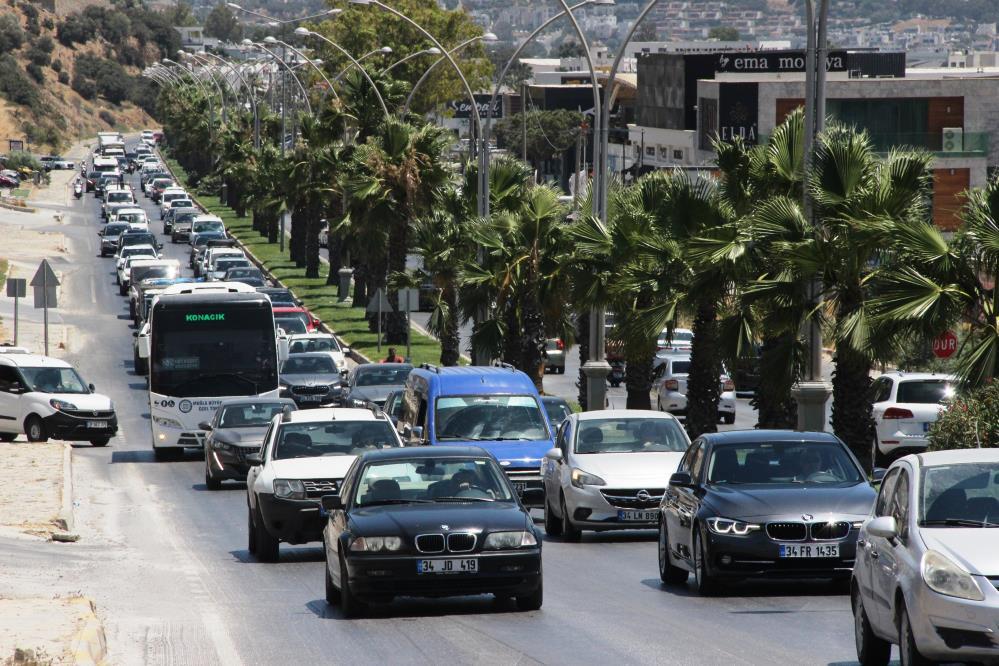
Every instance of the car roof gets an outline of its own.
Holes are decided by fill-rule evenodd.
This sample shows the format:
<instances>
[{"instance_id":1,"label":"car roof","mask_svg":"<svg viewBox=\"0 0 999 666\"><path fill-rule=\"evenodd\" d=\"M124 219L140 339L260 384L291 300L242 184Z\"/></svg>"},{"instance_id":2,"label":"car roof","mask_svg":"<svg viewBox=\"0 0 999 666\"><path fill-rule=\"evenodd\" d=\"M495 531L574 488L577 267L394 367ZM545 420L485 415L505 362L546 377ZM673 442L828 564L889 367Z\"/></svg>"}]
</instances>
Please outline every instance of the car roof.
<instances>
[{"instance_id":1,"label":"car roof","mask_svg":"<svg viewBox=\"0 0 999 666\"><path fill-rule=\"evenodd\" d=\"M969 449L961 449L927 452L907 456L902 459L917 459L919 466L926 467L966 463L994 463L999 462L999 449L991 448L971 448Z\"/></svg>"},{"instance_id":2,"label":"car roof","mask_svg":"<svg viewBox=\"0 0 999 666\"><path fill-rule=\"evenodd\" d=\"M372 409L336 407L338 408L320 408L294 411L289 413L284 417L280 417L280 423L307 423L339 421L382 421L387 419L382 412L375 413Z\"/></svg>"},{"instance_id":3,"label":"car roof","mask_svg":"<svg viewBox=\"0 0 999 666\"><path fill-rule=\"evenodd\" d=\"M839 439L831 433L823 432L768 429L748 429L702 434L700 438L711 444L742 444L764 442L830 442L840 443Z\"/></svg>"},{"instance_id":4,"label":"car roof","mask_svg":"<svg viewBox=\"0 0 999 666\"><path fill-rule=\"evenodd\" d=\"M438 367L424 364L413 371L428 380L430 384L437 383L440 391L449 394L481 395L486 394L502 394L508 392L526 392L532 394L537 393L533 383L526 374L510 366L468 366Z\"/></svg>"},{"instance_id":5,"label":"car roof","mask_svg":"<svg viewBox=\"0 0 999 666\"><path fill-rule=\"evenodd\" d=\"M367 364L362 364L355 367L355 372L365 372L368 370L373 370L379 368L407 368L412 369L413 365L406 363L365 363Z\"/></svg>"},{"instance_id":6,"label":"car roof","mask_svg":"<svg viewBox=\"0 0 999 666\"><path fill-rule=\"evenodd\" d=\"M324 358L329 358L329 352L323 351L312 351L310 352L290 352L288 357L291 358L291 357Z\"/></svg>"},{"instance_id":7,"label":"car roof","mask_svg":"<svg viewBox=\"0 0 999 666\"><path fill-rule=\"evenodd\" d=\"M335 335L328 333L315 332L311 333L292 334L288 337L289 341L315 339L335 339Z\"/></svg>"},{"instance_id":8,"label":"car roof","mask_svg":"<svg viewBox=\"0 0 999 666\"><path fill-rule=\"evenodd\" d=\"M491 458L490 454L480 447L468 446L431 446L429 447L407 447L373 450L362 453L357 460L361 463L389 460L412 459L471 458Z\"/></svg>"},{"instance_id":9,"label":"car roof","mask_svg":"<svg viewBox=\"0 0 999 666\"><path fill-rule=\"evenodd\" d=\"M135 250L151 250L155 253L155 247L151 245L145 244L134 244L122 248L122 251L129 251L136 255Z\"/></svg>"},{"instance_id":10,"label":"car roof","mask_svg":"<svg viewBox=\"0 0 999 666\"><path fill-rule=\"evenodd\" d=\"M72 366L64 360L35 354L10 353L0 354L0 361L6 360L10 361L9 365L13 365L19 367L40 367L63 368L71 368Z\"/></svg>"},{"instance_id":11,"label":"car roof","mask_svg":"<svg viewBox=\"0 0 999 666\"><path fill-rule=\"evenodd\" d=\"M237 397L224 399L218 406L223 407L237 405L253 405L266 404L264 405L280 404L295 407L294 400L287 398L257 398Z\"/></svg>"},{"instance_id":12,"label":"car roof","mask_svg":"<svg viewBox=\"0 0 999 666\"><path fill-rule=\"evenodd\" d=\"M607 419L648 418L666 420L676 420L670 413L653 410L625 409L610 409L606 410L598 410L583 412L574 415L579 422Z\"/></svg>"},{"instance_id":13,"label":"car roof","mask_svg":"<svg viewBox=\"0 0 999 666\"><path fill-rule=\"evenodd\" d=\"M943 373L908 372L900 371L893 371L884 373L878 377L889 377L902 382L923 380L950 381L956 381L956 377L952 375Z\"/></svg>"}]
</instances>

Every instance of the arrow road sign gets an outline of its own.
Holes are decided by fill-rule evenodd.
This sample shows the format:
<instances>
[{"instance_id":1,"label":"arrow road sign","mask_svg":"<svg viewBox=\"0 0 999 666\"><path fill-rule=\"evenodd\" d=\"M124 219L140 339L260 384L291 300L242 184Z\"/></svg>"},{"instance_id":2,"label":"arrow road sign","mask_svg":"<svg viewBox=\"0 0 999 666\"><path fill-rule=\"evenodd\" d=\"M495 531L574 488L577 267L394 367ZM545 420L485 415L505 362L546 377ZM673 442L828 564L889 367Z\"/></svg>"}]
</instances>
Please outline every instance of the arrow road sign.
<instances>
[{"instance_id":1,"label":"arrow road sign","mask_svg":"<svg viewBox=\"0 0 999 666\"><path fill-rule=\"evenodd\" d=\"M29 286L48 288L61 285L55 273L46 259L43 259L31 281Z\"/></svg>"},{"instance_id":2,"label":"arrow road sign","mask_svg":"<svg viewBox=\"0 0 999 666\"><path fill-rule=\"evenodd\" d=\"M378 289L370 299L366 309L367 314L389 313L394 312L394 308L391 306L383 289Z\"/></svg>"}]
</instances>

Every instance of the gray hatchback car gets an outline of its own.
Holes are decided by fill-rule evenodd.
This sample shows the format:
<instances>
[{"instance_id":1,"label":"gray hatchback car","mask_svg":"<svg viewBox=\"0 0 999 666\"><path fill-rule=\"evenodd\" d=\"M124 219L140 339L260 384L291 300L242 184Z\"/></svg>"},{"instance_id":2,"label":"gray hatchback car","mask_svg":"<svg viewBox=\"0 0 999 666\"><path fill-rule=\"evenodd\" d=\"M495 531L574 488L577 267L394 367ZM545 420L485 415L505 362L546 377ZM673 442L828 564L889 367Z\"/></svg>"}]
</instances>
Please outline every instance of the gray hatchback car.
<instances>
[{"instance_id":1,"label":"gray hatchback car","mask_svg":"<svg viewBox=\"0 0 999 666\"><path fill-rule=\"evenodd\" d=\"M850 585L858 659L864 665L888 664L892 644L898 644L902 665L962 661L996 663L999 659L999 529L999 449L964 449L908 455L893 463L883 481L872 515L862 526L857 543L857 558Z\"/></svg>"}]
</instances>

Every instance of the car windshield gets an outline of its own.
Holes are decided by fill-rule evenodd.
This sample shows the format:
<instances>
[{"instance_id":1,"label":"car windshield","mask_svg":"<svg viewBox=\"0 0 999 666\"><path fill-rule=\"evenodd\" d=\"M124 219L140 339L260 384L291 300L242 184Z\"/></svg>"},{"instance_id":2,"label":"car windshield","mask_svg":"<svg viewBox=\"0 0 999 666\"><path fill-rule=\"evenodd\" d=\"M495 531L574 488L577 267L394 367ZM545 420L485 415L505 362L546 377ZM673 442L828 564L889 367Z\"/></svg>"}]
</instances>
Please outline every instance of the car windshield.
<instances>
[{"instance_id":1,"label":"car windshield","mask_svg":"<svg viewBox=\"0 0 999 666\"><path fill-rule=\"evenodd\" d=\"M847 453L843 445L833 442L760 442L716 445L712 451L708 466L707 482L713 484L745 484L768 485L800 484L815 485L843 485L860 483L864 478L857 466Z\"/></svg>"},{"instance_id":2,"label":"car windshield","mask_svg":"<svg viewBox=\"0 0 999 666\"><path fill-rule=\"evenodd\" d=\"M192 201L188 199L176 199L170 202L170 204L172 209L188 208L192 207Z\"/></svg>"},{"instance_id":3,"label":"car windshield","mask_svg":"<svg viewBox=\"0 0 999 666\"><path fill-rule=\"evenodd\" d=\"M140 282L143 280L153 278L173 278L178 276L179 270L178 266L174 265L164 265L162 266L139 266L131 268L131 280L135 282Z\"/></svg>"},{"instance_id":4,"label":"car windshield","mask_svg":"<svg viewBox=\"0 0 999 666\"><path fill-rule=\"evenodd\" d=\"M682 432L678 422L672 419L662 418L609 418L605 419L585 420L579 423L575 445L575 453L580 454L649 452L682 452L687 449L688 443Z\"/></svg>"},{"instance_id":5,"label":"car windshield","mask_svg":"<svg viewBox=\"0 0 999 666\"><path fill-rule=\"evenodd\" d=\"M218 221L195 221L192 227L192 231L196 233L214 232L220 234L224 233L224 226L222 222Z\"/></svg>"},{"instance_id":6,"label":"car windshield","mask_svg":"<svg viewBox=\"0 0 999 666\"><path fill-rule=\"evenodd\" d=\"M19 368L32 391L47 393L87 394L91 392L82 379L73 368L35 367L24 367Z\"/></svg>"},{"instance_id":7,"label":"car windshield","mask_svg":"<svg viewBox=\"0 0 999 666\"><path fill-rule=\"evenodd\" d=\"M231 268L226 275L229 277L236 277L245 278L249 277L256 278L263 278L262 273L257 268Z\"/></svg>"},{"instance_id":8,"label":"car windshield","mask_svg":"<svg viewBox=\"0 0 999 666\"><path fill-rule=\"evenodd\" d=\"M108 203L125 202L132 202L132 197L131 193L123 191L113 191L108 194Z\"/></svg>"},{"instance_id":9,"label":"car windshield","mask_svg":"<svg viewBox=\"0 0 999 666\"><path fill-rule=\"evenodd\" d=\"M252 404L242 404L223 407L219 422L219 428L226 428L265 427L269 424L272 418L282 412L286 405L282 403L256 403Z\"/></svg>"},{"instance_id":10,"label":"car windshield","mask_svg":"<svg viewBox=\"0 0 999 666\"><path fill-rule=\"evenodd\" d=\"M274 306L283 306L292 307L296 305L294 297L290 291L286 290L277 290L264 292L269 298Z\"/></svg>"},{"instance_id":11,"label":"car windshield","mask_svg":"<svg viewBox=\"0 0 999 666\"><path fill-rule=\"evenodd\" d=\"M104 231L103 235L107 237L112 236L118 236L127 228L127 224L112 223L104 227Z\"/></svg>"},{"instance_id":12,"label":"car windshield","mask_svg":"<svg viewBox=\"0 0 999 666\"><path fill-rule=\"evenodd\" d=\"M244 259L225 259L217 261L215 268L216 272L224 274L229 268L244 267L249 267L251 266L250 262Z\"/></svg>"},{"instance_id":13,"label":"car windshield","mask_svg":"<svg viewBox=\"0 0 999 666\"><path fill-rule=\"evenodd\" d=\"M544 399L543 404L551 424L555 426L559 424L572 413L568 403L560 399Z\"/></svg>"},{"instance_id":14,"label":"car windshield","mask_svg":"<svg viewBox=\"0 0 999 666\"><path fill-rule=\"evenodd\" d=\"M549 438L547 424L536 399L529 395L501 396L493 395L439 397L436 402L435 421L438 441L490 441L517 440L534 441Z\"/></svg>"},{"instance_id":15,"label":"car windshield","mask_svg":"<svg viewBox=\"0 0 999 666\"><path fill-rule=\"evenodd\" d=\"M331 358L324 356L296 356L292 355L286 360L282 369L282 374L329 374L337 372L335 364Z\"/></svg>"},{"instance_id":16,"label":"car windshield","mask_svg":"<svg viewBox=\"0 0 999 666\"><path fill-rule=\"evenodd\" d=\"M395 460L369 463L360 473L353 500L355 507L390 504L445 502L515 501L501 471L491 458L420 458L409 460Z\"/></svg>"},{"instance_id":17,"label":"car windshield","mask_svg":"<svg viewBox=\"0 0 999 666\"><path fill-rule=\"evenodd\" d=\"M943 380L921 380L919 381L902 381L898 387L896 401L900 403L921 404L936 404L941 403L952 398L954 394L954 388L950 382Z\"/></svg>"},{"instance_id":18,"label":"car windshield","mask_svg":"<svg viewBox=\"0 0 999 666\"><path fill-rule=\"evenodd\" d=\"M920 524L924 526L957 527L999 527L999 462L981 462L946 465L937 465L923 468L919 512Z\"/></svg>"},{"instance_id":19,"label":"car windshield","mask_svg":"<svg viewBox=\"0 0 999 666\"><path fill-rule=\"evenodd\" d=\"M120 257L145 256L155 256L155 251L153 248L145 247L137 247L133 246L123 248Z\"/></svg>"},{"instance_id":20,"label":"car windshield","mask_svg":"<svg viewBox=\"0 0 999 666\"><path fill-rule=\"evenodd\" d=\"M281 429L273 449L272 458L276 460L298 458L355 455L359 455L369 450L398 447L398 441L388 420L379 420L372 421L299 423L285 424Z\"/></svg>"},{"instance_id":21,"label":"car windshield","mask_svg":"<svg viewBox=\"0 0 999 666\"><path fill-rule=\"evenodd\" d=\"M204 234L196 235L193 244L197 246L203 247L207 245L209 241L214 240L220 239L223 237L219 234L215 233L202 233Z\"/></svg>"},{"instance_id":22,"label":"car windshield","mask_svg":"<svg viewBox=\"0 0 999 666\"><path fill-rule=\"evenodd\" d=\"M374 364L359 367L356 372L355 382L357 386L385 386L389 385L402 386L408 377L409 373L412 368L409 366L393 366L387 367Z\"/></svg>"},{"instance_id":23,"label":"car windshield","mask_svg":"<svg viewBox=\"0 0 999 666\"><path fill-rule=\"evenodd\" d=\"M305 323L300 319L296 317L279 317L275 316L274 320L276 328L280 328L287 334L303 334L307 333L307 329Z\"/></svg>"},{"instance_id":24,"label":"car windshield","mask_svg":"<svg viewBox=\"0 0 999 666\"><path fill-rule=\"evenodd\" d=\"M309 338L307 339L297 339L292 341L289 347L290 353L319 352L339 352L340 348L333 338Z\"/></svg>"}]
</instances>

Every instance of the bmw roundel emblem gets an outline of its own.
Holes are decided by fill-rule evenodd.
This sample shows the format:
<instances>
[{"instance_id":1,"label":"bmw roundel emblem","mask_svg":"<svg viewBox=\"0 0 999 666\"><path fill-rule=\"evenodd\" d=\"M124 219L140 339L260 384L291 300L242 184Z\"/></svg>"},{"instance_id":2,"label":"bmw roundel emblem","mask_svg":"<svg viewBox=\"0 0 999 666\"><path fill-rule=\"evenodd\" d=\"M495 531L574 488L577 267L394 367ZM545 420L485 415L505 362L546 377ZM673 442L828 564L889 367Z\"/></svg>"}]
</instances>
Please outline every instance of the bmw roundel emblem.
<instances>
[{"instance_id":1,"label":"bmw roundel emblem","mask_svg":"<svg viewBox=\"0 0 999 666\"><path fill-rule=\"evenodd\" d=\"M189 413L192 409L193 406L190 400L184 400L179 401L178 406L179 410L183 413Z\"/></svg>"},{"instance_id":2,"label":"bmw roundel emblem","mask_svg":"<svg viewBox=\"0 0 999 666\"><path fill-rule=\"evenodd\" d=\"M812 520L814 515L810 514L802 514L802 519L806 521Z\"/></svg>"},{"instance_id":3,"label":"bmw roundel emblem","mask_svg":"<svg viewBox=\"0 0 999 666\"><path fill-rule=\"evenodd\" d=\"M440 528L444 531L448 531L449 529L449 525L445 524L441 524Z\"/></svg>"}]
</instances>

